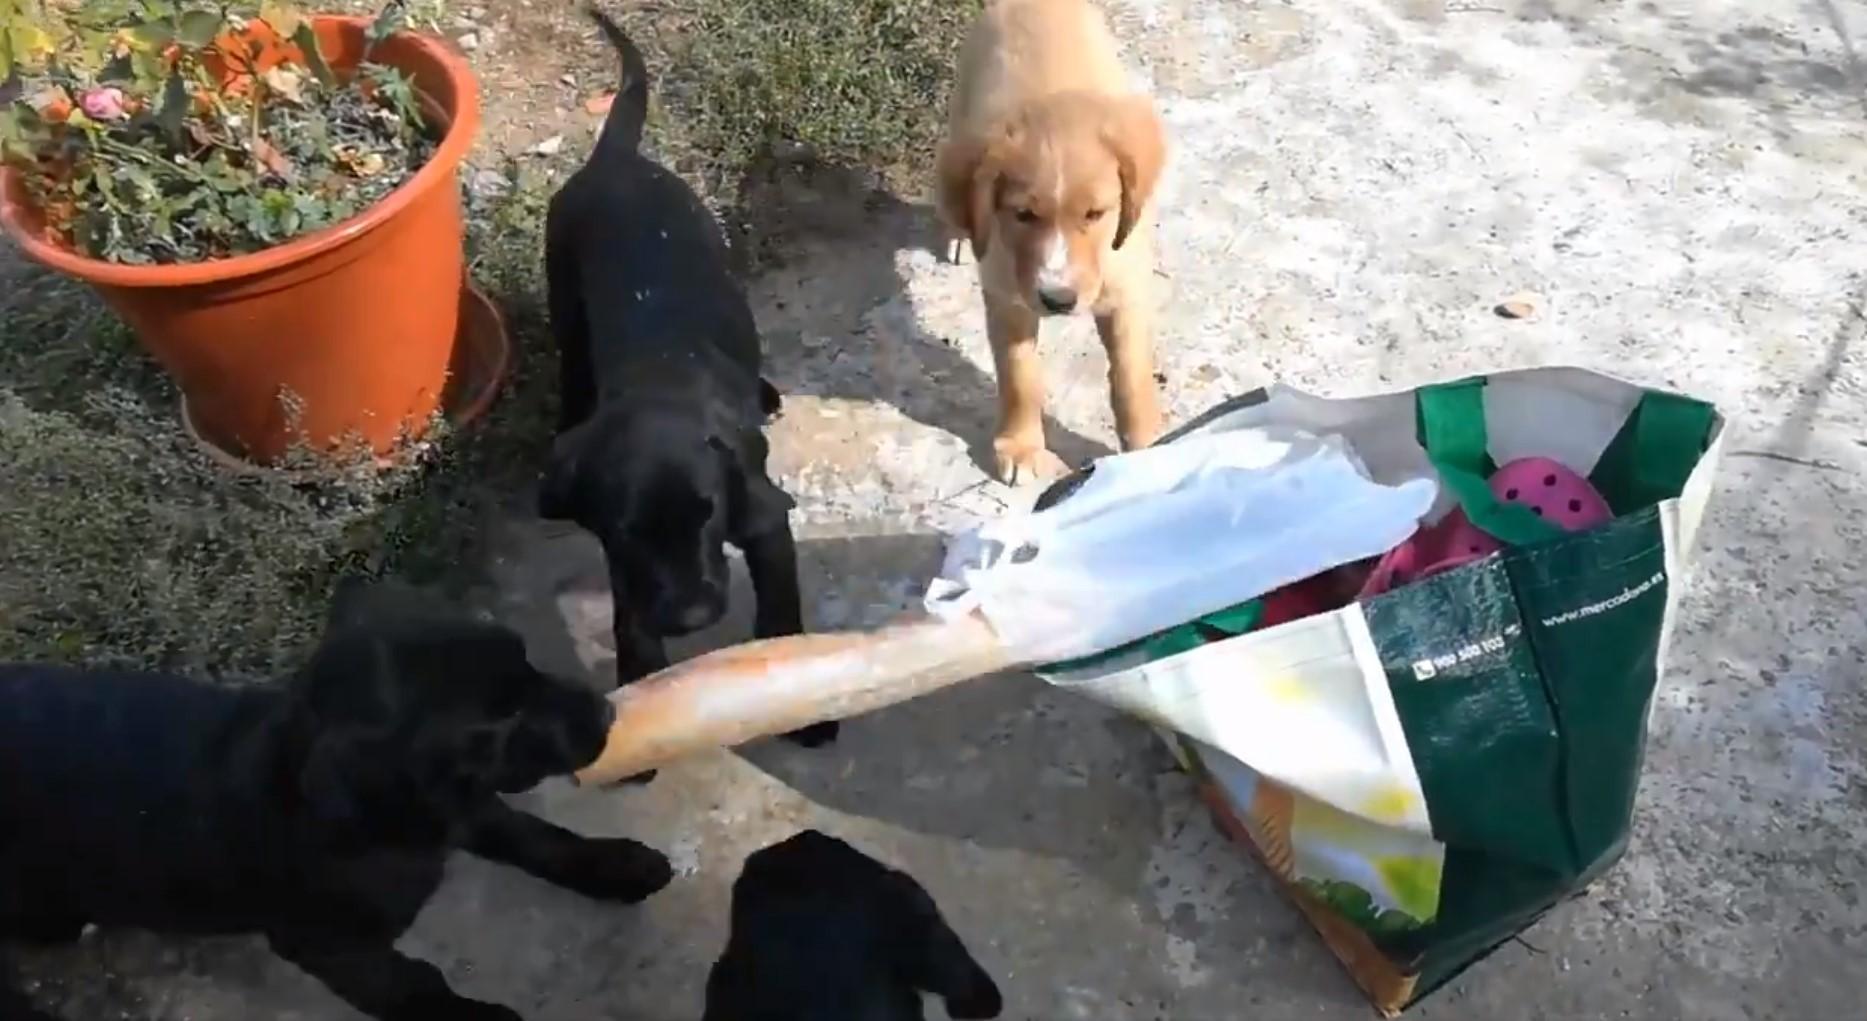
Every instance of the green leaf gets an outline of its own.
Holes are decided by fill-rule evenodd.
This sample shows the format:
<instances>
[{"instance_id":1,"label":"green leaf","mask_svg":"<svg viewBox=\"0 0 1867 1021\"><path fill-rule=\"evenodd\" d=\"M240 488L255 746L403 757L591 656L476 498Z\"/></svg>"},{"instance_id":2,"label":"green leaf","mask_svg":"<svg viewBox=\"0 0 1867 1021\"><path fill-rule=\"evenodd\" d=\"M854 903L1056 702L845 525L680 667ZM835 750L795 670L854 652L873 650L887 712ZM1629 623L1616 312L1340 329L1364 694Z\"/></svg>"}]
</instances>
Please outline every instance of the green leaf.
<instances>
[{"instance_id":1,"label":"green leaf","mask_svg":"<svg viewBox=\"0 0 1867 1021\"><path fill-rule=\"evenodd\" d=\"M401 0L390 0L366 29L366 43L364 59L368 60L375 47L405 27L407 16L406 4Z\"/></svg>"},{"instance_id":2,"label":"green leaf","mask_svg":"<svg viewBox=\"0 0 1867 1021\"><path fill-rule=\"evenodd\" d=\"M194 101L183 76L178 69L170 74L164 88L162 102L154 120L171 148L178 149L182 146L184 121Z\"/></svg>"},{"instance_id":3,"label":"green leaf","mask_svg":"<svg viewBox=\"0 0 1867 1021\"><path fill-rule=\"evenodd\" d=\"M316 34L309 22L302 22L292 36L292 40L304 54L306 66L323 86L334 87L337 83L336 77L322 55Z\"/></svg>"},{"instance_id":4,"label":"green leaf","mask_svg":"<svg viewBox=\"0 0 1867 1021\"><path fill-rule=\"evenodd\" d=\"M167 62L160 53L152 50L138 50L132 52L130 56L134 80L138 87L145 91L153 91L156 83L162 81L168 69Z\"/></svg>"},{"instance_id":5,"label":"green leaf","mask_svg":"<svg viewBox=\"0 0 1867 1021\"><path fill-rule=\"evenodd\" d=\"M141 44L153 50L158 50L175 40L174 28L167 21L155 20L138 25L131 29L131 36Z\"/></svg>"},{"instance_id":6,"label":"green leaf","mask_svg":"<svg viewBox=\"0 0 1867 1021\"><path fill-rule=\"evenodd\" d=\"M214 152L201 169L211 185L219 193L233 195L245 192L254 179L250 173L235 167L229 162L224 153Z\"/></svg>"},{"instance_id":7,"label":"green leaf","mask_svg":"<svg viewBox=\"0 0 1867 1021\"><path fill-rule=\"evenodd\" d=\"M304 227L316 229L331 222L327 203L311 195L300 194L293 197L293 211L299 218Z\"/></svg>"},{"instance_id":8,"label":"green leaf","mask_svg":"<svg viewBox=\"0 0 1867 1021\"><path fill-rule=\"evenodd\" d=\"M15 163L24 163L32 159L34 150L28 139L28 129L21 114L21 108L10 103L0 107L0 162Z\"/></svg>"},{"instance_id":9,"label":"green leaf","mask_svg":"<svg viewBox=\"0 0 1867 1021\"><path fill-rule=\"evenodd\" d=\"M82 15L87 22L94 25L112 25L119 24L130 16L131 4L125 0L84 0Z\"/></svg>"},{"instance_id":10,"label":"green leaf","mask_svg":"<svg viewBox=\"0 0 1867 1021\"><path fill-rule=\"evenodd\" d=\"M57 42L49 32L30 21L23 20L14 23L0 34L0 79L4 79L15 69L27 66L35 56L42 57L50 55L54 50Z\"/></svg>"},{"instance_id":11,"label":"green leaf","mask_svg":"<svg viewBox=\"0 0 1867 1021\"><path fill-rule=\"evenodd\" d=\"M176 40L186 46L197 49L202 48L210 44L219 33L223 24L223 17L217 12L200 9L186 11L180 18Z\"/></svg>"},{"instance_id":12,"label":"green leaf","mask_svg":"<svg viewBox=\"0 0 1867 1021\"><path fill-rule=\"evenodd\" d=\"M134 165L124 167L123 175L139 197L155 196L159 194L161 189L152 172L145 167Z\"/></svg>"}]
</instances>

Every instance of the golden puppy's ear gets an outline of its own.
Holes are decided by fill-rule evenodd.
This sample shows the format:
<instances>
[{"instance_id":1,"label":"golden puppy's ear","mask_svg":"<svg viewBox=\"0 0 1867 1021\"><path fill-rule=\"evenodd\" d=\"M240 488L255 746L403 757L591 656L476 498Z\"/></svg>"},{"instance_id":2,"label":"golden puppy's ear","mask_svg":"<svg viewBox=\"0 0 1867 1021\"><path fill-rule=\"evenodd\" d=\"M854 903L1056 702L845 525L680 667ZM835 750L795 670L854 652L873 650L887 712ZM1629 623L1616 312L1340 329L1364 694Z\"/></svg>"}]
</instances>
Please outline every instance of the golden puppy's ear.
<instances>
[{"instance_id":1,"label":"golden puppy's ear","mask_svg":"<svg viewBox=\"0 0 1867 1021\"><path fill-rule=\"evenodd\" d=\"M976 251L978 247L978 226L972 222L972 180L984 152L983 144L976 139L948 139L942 142L936 155L936 197L938 209L949 226L972 242Z\"/></svg>"},{"instance_id":2,"label":"golden puppy's ear","mask_svg":"<svg viewBox=\"0 0 1867 1021\"><path fill-rule=\"evenodd\" d=\"M940 207L950 224L968 237L976 259L984 257L990 240L992 215L997 191L999 171L995 147L978 138L948 140L942 145L936 161Z\"/></svg>"},{"instance_id":3,"label":"golden puppy's ear","mask_svg":"<svg viewBox=\"0 0 1867 1021\"><path fill-rule=\"evenodd\" d=\"M1117 101L1105 130L1105 142L1117 160L1122 190L1120 217L1112 248L1119 250L1126 242L1159 181L1166 155L1165 129L1149 97L1138 95Z\"/></svg>"}]
</instances>

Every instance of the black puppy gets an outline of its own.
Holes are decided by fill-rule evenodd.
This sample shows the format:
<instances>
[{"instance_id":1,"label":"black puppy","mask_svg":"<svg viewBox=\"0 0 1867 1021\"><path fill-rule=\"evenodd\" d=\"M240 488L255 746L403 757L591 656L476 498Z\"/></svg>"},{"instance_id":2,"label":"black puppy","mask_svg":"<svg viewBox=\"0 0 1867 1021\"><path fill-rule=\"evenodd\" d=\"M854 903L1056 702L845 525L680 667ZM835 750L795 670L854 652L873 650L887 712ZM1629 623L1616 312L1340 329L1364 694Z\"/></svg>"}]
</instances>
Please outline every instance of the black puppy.
<instances>
[{"instance_id":1,"label":"black puppy","mask_svg":"<svg viewBox=\"0 0 1867 1021\"><path fill-rule=\"evenodd\" d=\"M913 878L873 860L842 841L811 829L751 855L734 887L729 943L709 975L703 1021L922 1021L922 991L943 996L949 1016L956 1019L994 1019L1002 1009L1001 992L947 924L930 896Z\"/></svg>"},{"instance_id":2,"label":"black puppy","mask_svg":"<svg viewBox=\"0 0 1867 1021\"><path fill-rule=\"evenodd\" d=\"M779 409L779 394L760 375L760 342L748 304L728 267L724 241L712 216L685 182L638 151L648 104L648 71L639 49L611 20L589 11L622 58L622 84L591 157L553 198L547 220L547 270L551 319L560 352L562 404L559 432L539 497L542 516L575 522L598 537L608 562L614 602L618 680L626 684L669 665L663 639L711 626L725 614L729 579L723 545L730 542L744 551L757 598L755 633L763 638L803 631L795 547L788 516L794 503L767 475L764 422ZM836 736L831 722L791 735L808 746Z\"/></svg>"},{"instance_id":3,"label":"black puppy","mask_svg":"<svg viewBox=\"0 0 1867 1021\"><path fill-rule=\"evenodd\" d=\"M672 872L664 855L632 840L584 838L509 807L499 798L594 761L613 716L600 695L535 671L518 636L501 627L394 608L370 591L341 610L372 618L367 624L339 618L306 667L284 684L228 689L164 675L17 665L0 666L0 941L74 941L87 924L195 934L263 933L272 948L364 1013L380 1019L518 1019L515 1011L455 995L436 967L401 955L392 947L442 881L445 857L457 847L596 898L636 903L668 884ZM0 1017L36 1017L16 988L0 988Z\"/></svg>"}]
</instances>

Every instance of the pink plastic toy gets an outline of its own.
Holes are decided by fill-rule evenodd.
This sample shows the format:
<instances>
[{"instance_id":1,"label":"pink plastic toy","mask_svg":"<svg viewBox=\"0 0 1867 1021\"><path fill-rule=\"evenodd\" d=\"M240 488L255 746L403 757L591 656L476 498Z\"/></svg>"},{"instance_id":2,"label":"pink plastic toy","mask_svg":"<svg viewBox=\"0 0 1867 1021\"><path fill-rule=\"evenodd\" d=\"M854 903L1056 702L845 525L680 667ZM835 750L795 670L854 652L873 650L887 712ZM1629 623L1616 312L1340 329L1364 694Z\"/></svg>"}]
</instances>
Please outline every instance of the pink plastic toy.
<instances>
[{"instance_id":1,"label":"pink plastic toy","mask_svg":"<svg viewBox=\"0 0 1867 1021\"><path fill-rule=\"evenodd\" d=\"M1523 505L1567 531L1579 531L1611 520L1613 515L1608 503L1583 476L1548 458L1532 457L1513 461L1499 468L1487 483L1497 500ZM1463 511L1456 508L1436 525L1422 529L1383 556L1358 595L1364 599L1499 552L1502 544L1470 523Z\"/></svg>"}]
</instances>

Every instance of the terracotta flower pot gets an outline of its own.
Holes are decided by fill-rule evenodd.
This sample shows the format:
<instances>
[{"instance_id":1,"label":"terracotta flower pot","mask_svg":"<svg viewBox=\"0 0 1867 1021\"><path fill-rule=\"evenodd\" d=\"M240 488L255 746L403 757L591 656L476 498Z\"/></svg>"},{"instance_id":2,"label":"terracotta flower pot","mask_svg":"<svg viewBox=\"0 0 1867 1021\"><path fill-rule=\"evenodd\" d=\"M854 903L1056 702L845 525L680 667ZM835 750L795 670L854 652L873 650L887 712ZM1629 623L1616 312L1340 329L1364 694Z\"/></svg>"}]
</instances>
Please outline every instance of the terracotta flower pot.
<instances>
[{"instance_id":1,"label":"terracotta flower pot","mask_svg":"<svg viewBox=\"0 0 1867 1021\"><path fill-rule=\"evenodd\" d=\"M132 267L84 257L48 234L17 170L0 170L0 222L31 258L91 284L170 374L186 396L193 425L206 440L230 452L270 463L300 443L318 451L360 438L381 455L427 428L441 401L457 336L464 285L464 225L456 171L478 131L480 112L475 82L468 64L438 41L404 32L382 42L372 58L407 73L446 133L435 154L415 176L371 208L346 222L258 253L193 264ZM343 74L362 60L366 19L320 15L313 21L327 63ZM274 63L294 48L263 37Z\"/></svg>"}]
</instances>

